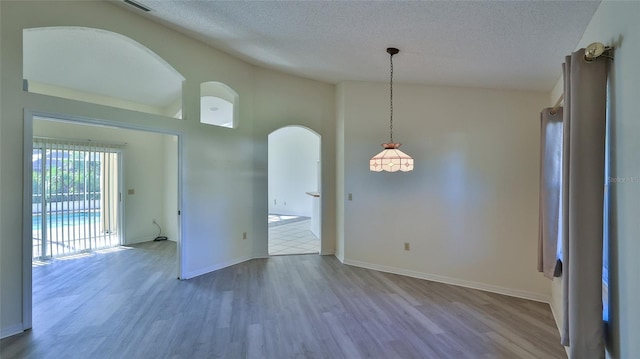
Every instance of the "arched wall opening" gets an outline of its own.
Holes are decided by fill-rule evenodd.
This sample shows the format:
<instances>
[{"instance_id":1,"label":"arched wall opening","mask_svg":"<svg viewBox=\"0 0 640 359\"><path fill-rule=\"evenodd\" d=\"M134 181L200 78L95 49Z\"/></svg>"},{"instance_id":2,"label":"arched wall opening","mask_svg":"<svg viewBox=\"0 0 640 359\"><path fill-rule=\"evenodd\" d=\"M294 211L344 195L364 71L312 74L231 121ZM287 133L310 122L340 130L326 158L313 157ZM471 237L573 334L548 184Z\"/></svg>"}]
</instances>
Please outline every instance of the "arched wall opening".
<instances>
[{"instance_id":1,"label":"arched wall opening","mask_svg":"<svg viewBox=\"0 0 640 359\"><path fill-rule=\"evenodd\" d=\"M268 137L268 167L269 255L316 253L320 253L321 225L321 204L320 200L321 188L321 135L305 127L299 126L287 126L271 132Z\"/></svg>"},{"instance_id":2,"label":"arched wall opening","mask_svg":"<svg viewBox=\"0 0 640 359\"><path fill-rule=\"evenodd\" d=\"M148 48L128 37L109 31L85 27L59 26L53 27L30 28L23 30L23 86L25 91L164 116L181 118L183 76L164 60Z\"/></svg>"},{"instance_id":3,"label":"arched wall opening","mask_svg":"<svg viewBox=\"0 0 640 359\"><path fill-rule=\"evenodd\" d=\"M230 87L223 83L214 81L210 81L201 83L200 90L200 122L207 124L230 128L237 128L238 124L238 112L239 95Z\"/></svg>"}]
</instances>

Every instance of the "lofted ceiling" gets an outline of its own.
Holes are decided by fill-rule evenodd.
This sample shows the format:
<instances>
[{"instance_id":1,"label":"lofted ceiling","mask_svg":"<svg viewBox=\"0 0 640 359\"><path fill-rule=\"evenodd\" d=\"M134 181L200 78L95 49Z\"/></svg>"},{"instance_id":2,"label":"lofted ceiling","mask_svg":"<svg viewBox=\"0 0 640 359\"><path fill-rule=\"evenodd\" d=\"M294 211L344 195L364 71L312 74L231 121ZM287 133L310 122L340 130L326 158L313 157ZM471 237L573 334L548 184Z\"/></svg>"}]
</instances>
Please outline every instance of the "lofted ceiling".
<instances>
[{"instance_id":1,"label":"lofted ceiling","mask_svg":"<svg viewBox=\"0 0 640 359\"><path fill-rule=\"evenodd\" d=\"M394 57L394 79L400 82L489 88L549 91L561 75L561 64L565 56L575 48L600 1L330 1L223 1L135 0L152 10L146 13L121 1L115 1L121 6L187 34L250 63L330 83L352 80L373 81L387 81L389 62L386 47L394 46L402 51Z\"/></svg>"}]
</instances>

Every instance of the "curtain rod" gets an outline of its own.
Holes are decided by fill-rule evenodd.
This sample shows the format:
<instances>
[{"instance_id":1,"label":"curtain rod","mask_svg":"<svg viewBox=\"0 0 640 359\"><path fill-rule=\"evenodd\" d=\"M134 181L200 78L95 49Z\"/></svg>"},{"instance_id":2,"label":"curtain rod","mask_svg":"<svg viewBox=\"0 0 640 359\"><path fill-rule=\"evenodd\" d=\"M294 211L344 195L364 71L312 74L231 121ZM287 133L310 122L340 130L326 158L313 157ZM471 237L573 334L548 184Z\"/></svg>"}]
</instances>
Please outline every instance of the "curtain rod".
<instances>
[{"instance_id":1,"label":"curtain rod","mask_svg":"<svg viewBox=\"0 0 640 359\"><path fill-rule=\"evenodd\" d=\"M596 59L601 56L613 60L613 54L612 56L613 47L605 45L599 42L594 42L585 48L585 52L584 59L586 62L590 62ZM560 96L556 102L554 106L550 111L550 115L555 115L564 99L564 91Z\"/></svg>"},{"instance_id":2,"label":"curtain rod","mask_svg":"<svg viewBox=\"0 0 640 359\"><path fill-rule=\"evenodd\" d=\"M564 99L564 91L560 96L556 102L554 106L550 111L551 116L552 115L555 115L560 107L560 106Z\"/></svg>"}]
</instances>

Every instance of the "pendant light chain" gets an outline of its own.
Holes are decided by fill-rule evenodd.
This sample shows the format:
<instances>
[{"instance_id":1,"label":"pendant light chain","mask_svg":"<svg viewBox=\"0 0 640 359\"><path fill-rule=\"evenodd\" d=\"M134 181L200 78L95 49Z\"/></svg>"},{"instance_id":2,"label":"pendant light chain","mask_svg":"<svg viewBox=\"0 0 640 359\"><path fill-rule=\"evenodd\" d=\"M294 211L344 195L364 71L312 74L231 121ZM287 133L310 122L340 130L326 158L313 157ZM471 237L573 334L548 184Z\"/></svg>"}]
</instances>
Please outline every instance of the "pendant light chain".
<instances>
[{"instance_id":1,"label":"pendant light chain","mask_svg":"<svg viewBox=\"0 0 640 359\"><path fill-rule=\"evenodd\" d=\"M390 142L393 143L393 54L390 54Z\"/></svg>"},{"instance_id":2,"label":"pendant light chain","mask_svg":"<svg viewBox=\"0 0 640 359\"><path fill-rule=\"evenodd\" d=\"M393 56L399 53L399 49L391 47L386 49L388 54L390 55L390 76L389 80L390 94L390 120L389 124L390 142L381 144L384 150L373 157L369 162L370 171L375 172L395 172L399 171L404 172L409 172L414 170L414 162L413 158L400 150L399 151L400 143L394 143L393 136L393 60Z\"/></svg>"}]
</instances>

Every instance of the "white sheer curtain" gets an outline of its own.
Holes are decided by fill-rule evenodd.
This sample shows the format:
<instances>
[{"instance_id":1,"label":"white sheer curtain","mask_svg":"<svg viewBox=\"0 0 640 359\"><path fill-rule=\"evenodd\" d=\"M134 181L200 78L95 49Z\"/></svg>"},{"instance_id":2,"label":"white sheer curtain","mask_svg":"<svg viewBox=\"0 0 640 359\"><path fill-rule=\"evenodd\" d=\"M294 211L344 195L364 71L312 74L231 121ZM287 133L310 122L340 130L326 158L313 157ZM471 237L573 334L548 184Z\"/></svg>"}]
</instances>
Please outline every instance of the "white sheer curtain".
<instances>
[{"instance_id":1,"label":"white sheer curtain","mask_svg":"<svg viewBox=\"0 0 640 359\"><path fill-rule=\"evenodd\" d=\"M538 270L549 278L561 275L558 260L558 246L562 244L558 239L560 234L561 198L562 178L563 108L557 109L546 108L541 113L541 136L540 188L539 221L538 262Z\"/></svg>"}]
</instances>

